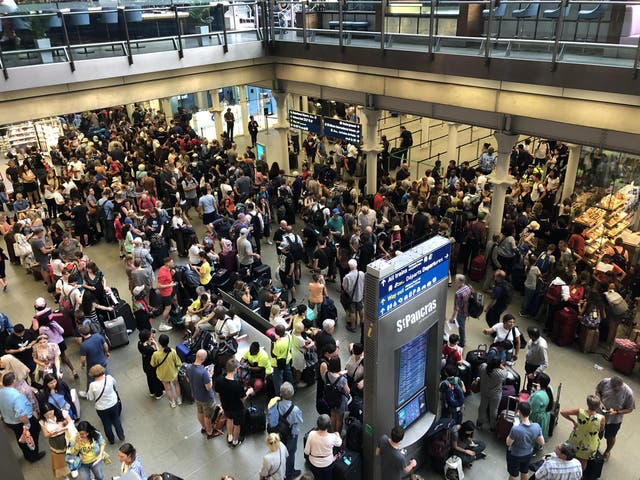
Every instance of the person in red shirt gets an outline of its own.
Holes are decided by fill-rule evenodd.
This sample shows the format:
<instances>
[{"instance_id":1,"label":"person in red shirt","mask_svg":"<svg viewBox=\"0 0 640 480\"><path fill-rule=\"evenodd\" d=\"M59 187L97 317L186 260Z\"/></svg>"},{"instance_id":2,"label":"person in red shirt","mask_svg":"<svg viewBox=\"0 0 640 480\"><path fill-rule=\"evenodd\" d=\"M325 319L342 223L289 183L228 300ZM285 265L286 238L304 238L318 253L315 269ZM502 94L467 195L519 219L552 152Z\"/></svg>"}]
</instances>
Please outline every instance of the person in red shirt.
<instances>
[{"instance_id":1,"label":"person in red shirt","mask_svg":"<svg viewBox=\"0 0 640 480\"><path fill-rule=\"evenodd\" d=\"M173 329L167 322L172 305L173 297L173 289L176 284L173 280L173 272L174 262L171 257L166 257L163 262L163 266L160 267L157 273L157 284L162 301L163 310L161 316L161 323L159 327L159 331L168 331Z\"/></svg>"},{"instance_id":2,"label":"person in red shirt","mask_svg":"<svg viewBox=\"0 0 640 480\"><path fill-rule=\"evenodd\" d=\"M585 239L582 234L584 227L579 225L575 225L575 230L568 239L567 244L573 253L580 259L584 256L585 252Z\"/></svg>"},{"instance_id":3,"label":"person in red shirt","mask_svg":"<svg viewBox=\"0 0 640 480\"><path fill-rule=\"evenodd\" d=\"M452 356L452 360L455 360L455 364L457 365L463 362L462 353L463 349L458 345L460 338L458 334L450 334L449 337L449 342L444 344L442 348L443 367L448 363L452 363L451 361L447 362L450 355Z\"/></svg>"}]
</instances>

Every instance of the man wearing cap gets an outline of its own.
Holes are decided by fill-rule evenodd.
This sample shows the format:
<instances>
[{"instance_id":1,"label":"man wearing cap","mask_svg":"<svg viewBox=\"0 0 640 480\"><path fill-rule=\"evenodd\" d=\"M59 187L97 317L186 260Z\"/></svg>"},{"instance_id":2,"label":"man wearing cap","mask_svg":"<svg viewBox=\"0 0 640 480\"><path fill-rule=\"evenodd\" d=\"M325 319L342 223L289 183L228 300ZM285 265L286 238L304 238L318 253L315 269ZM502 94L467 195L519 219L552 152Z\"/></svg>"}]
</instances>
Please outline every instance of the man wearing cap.
<instances>
[{"instance_id":1,"label":"man wearing cap","mask_svg":"<svg viewBox=\"0 0 640 480\"><path fill-rule=\"evenodd\" d=\"M44 238L44 227L35 227L33 230L33 235L30 241L34 256L36 262L39 264L41 273L45 283L48 285L52 285L52 280L50 277L48 268L50 261L50 253L54 251L55 247L51 246L47 248Z\"/></svg>"},{"instance_id":2,"label":"man wearing cap","mask_svg":"<svg viewBox=\"0 0 640 480\"><path fill-rule=\"evenodd\" d=\"M363 272L357 271L358 262L354 259L348 260L349 272L343 279L342 284L343 295L348 302L347 313L347 329L354 333L358 324L358 319L363 322L363 300L365 276Z\"/></svg>"},{"instance_id":3,"label":"man wearing cap","mask_svg":"<svg viewBox=\"0 0 640 480\"><path fill-rule=\"evenodd\" d=\"M247 238L249 231L247 228L241 228L239 236L236 243L237 251L238 258L240 266L246 268L251 269L253 265L255 259L260 259L260 255L256 253L253 253L252 243Z\"/></svg>"},{"instance_id":4,"label":"man wearing cap","mask_svg":"<svg viewBox=\"0 0 640 480\"><path fill-rule=\"evenodd\" d=\"M332 233L336 242L340 240L344 234L344 222L339 208L333 208L331 217L327 220L327 225Z\"/></svg>"}]
</instances>

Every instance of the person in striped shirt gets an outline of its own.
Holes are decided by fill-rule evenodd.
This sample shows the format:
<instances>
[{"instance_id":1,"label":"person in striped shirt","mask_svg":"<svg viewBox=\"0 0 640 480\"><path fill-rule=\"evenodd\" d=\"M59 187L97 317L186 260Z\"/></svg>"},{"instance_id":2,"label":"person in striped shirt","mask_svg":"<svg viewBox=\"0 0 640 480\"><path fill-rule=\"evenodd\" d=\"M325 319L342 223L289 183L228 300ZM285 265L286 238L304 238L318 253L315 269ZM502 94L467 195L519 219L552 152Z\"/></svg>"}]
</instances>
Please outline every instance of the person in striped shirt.
<instances>
[{"instance_id":1,"label":"person in striped shirt","mask_svg":"<svg viewBox=\"0 0 640 480\"><path fill-rule=\"evenodd\" d=\"M538 469L535 473L536 480L580 480L582 477L582 466L580 462L576 457L576 451L575 447L566 442L557 445L554 452Z\"/></svg>"}]
</instances>

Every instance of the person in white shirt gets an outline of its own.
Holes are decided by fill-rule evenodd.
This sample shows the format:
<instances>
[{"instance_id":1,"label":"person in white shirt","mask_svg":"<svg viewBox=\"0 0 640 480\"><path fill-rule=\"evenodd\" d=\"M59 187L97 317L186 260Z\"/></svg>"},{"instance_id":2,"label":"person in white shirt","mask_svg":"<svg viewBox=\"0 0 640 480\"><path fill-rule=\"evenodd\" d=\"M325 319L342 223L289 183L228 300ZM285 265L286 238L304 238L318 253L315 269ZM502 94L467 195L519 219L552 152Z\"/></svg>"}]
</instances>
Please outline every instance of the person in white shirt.
<instances>
[{"instance_id":1,"label":"person in white shirt","mask_svg":"<svg viewBox=\"0 0 640 480\"><path fill-rule=\"evenodd\" d=\"M495 343L507 340L513 343L514 349L507 352L507 358L514 361L517 360L520 350L520 337L521 333L516 325L516 318L511 314L506 313L503 317L501 323L498 323L489 328L484 329L483 332L486 335L495 335L494 340Z\"/></svg>"},{"instance_id":2,"label":"person in white shirt","mask_svg":"<svg viewBox=\"0 0 640 480\"><path fill-rule=\"evenodd\" d=\"M304 449L305 456L308 456L312 472L316 479L323 479L332 478L332 474L334 467L334 462L333 447L338 447L342 445L342 439L339 432L328 433L328 430L331 425L331 421L329 415L323 414L318 417L317 422L317 430L312 430L309 434Z\"/></svg>"},{"instance_id":3,"label":"person in white shirt","mask_svg":"<svg viewBox=\"0 0 640 480\"><path fill-rule=\"evenodd\" d=\"M527 350L525 360L525 370L527 377L527 384L526 389L530 392L531 383L537 373L546 371L548 364L548 343L541 335L538 327L531 326L527 328L527 332L530 338L526 345Z\"/></svg>"}]
</instances>

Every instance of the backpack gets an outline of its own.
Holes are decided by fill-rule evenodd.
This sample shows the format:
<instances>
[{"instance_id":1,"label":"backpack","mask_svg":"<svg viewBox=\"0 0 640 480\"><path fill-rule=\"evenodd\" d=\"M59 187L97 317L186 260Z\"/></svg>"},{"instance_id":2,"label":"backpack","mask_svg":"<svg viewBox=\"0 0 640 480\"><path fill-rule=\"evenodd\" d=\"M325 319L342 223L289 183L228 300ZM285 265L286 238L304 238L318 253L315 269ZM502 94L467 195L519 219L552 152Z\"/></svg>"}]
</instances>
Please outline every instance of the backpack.
<instances>
[{"instance_id":1,"label":"backpack","mask_svg":"<svg viewBox=\"0 0 640 480\"><path fill-rule=\"evenodd\" d=\"M361 421L356 418L349 416L345 421L346 430L345 443L346 447L351 451L362 453L363 433L363 427Z\"/></svg>"},{"instance_id":2,"label":"backpack","mask_svg":"<svg viewBox=\"0 0 640 480\"><path fill-rule=\"evenodd\" d=\"M344 394L342 390L337 387L338 381L339 383L341 377L338 377L333 383L327 371L324 378L324 399L330 409L338 409L341 405Z\"/></svg>"},{"instance_id":3,"label":"backpack","mask_svg":"<svg viewBox=\"0 0 640 480\"><path fill-rule=\"evenodd\" d=\"M323 212L324 208L320 208L318 205L318 207L313 213L313 224L319 229L321 229L325 224L325 216Z\"/></svg>"},{"instance_id":4,"label":"backpack","mask_svg":"<svg viewBox=\"0 0 640 480\"><path fill-rule=\"evenodd\" d=\"M612 256L611 257L611 261L623 270L627 270L627 262L623 254L618 251L614 246L614 252Z\"/></svg>"},{"instance_id":5,"label":"backpack","mask_svg":"<svg viewBox=\"0 0 640 480\"><path fill-rule=\"evenodd\" d=\"M583 316L580 321L581 324L588 328L598 328L601 321L600 310L596 307L594 307Z\"/></svg>"},{"instance_id":6,"label":"backpack","mask_svg":"<svg viewBox=\"0 0 640 480\"><path fill-rule=\"evenodd\" d=\"M466 235L467 228L466 221L466 217L464 213L465 212L457 211L454 214L452 229L452 236L457 239L462 238Z\"/></svg>"},{"instance_id":7,"label":"backpack","mask_svg":"<svg viewBox=\"0 0 640 480\"><path fill-rule=\"evenodd\" d=\"M544 297L545 302L551 305L557 305L561 302L562 298L562 287L566 285L564 283L559 285L553 284L549 285Z\"/></svg>"},{"instance_id":8,"label":"backpack","mask_svg":"<svg viewBox=\"0 0 640 480\"><path fill-rule=\"evenodd\" d=\"M258 236L262 235L262 224L259 217L257 212L253 214L252 213L251 224L253 228L253 232L252 230L253 235Z\"/></svg>"},{"instance_id":9,"label":"backpack","mask_svg":"<svg viewBox=\"0 0 640 480\"><path fill-rule=\"evenodd\" d=\"M325 296L320 306L320 309L318 317L318 324L327 319L331 319L335 320L338 319L338 312L335 303L333 299L327 296Z\"/></svg>"},{"instance_id":10,"label":"backpack","mask_svg":"<svg viewBox=\"0 0 640 480\"><path fill-rule=\"evenodd\" d=\"M456 376L453 381L446 380L442 383L447 387L445 391L445 401L448 406L455 409L458 409L464 405L464 393L459 383L459 380Z\"/></svg>"},{"instance_id":11,"label":"backpack","mask_svg":"<svg viewBox=\"0 0 640 480\"><path fill-rule=\"evenodd\" d=\"M73 313L75 310L75 306L71 298L71 294L77 289L73 287L70 291L66 292L64 287L62 289L62 294L59 300L59 310L66 315L70 315L73 319Z\"/></svg>"},{"instance_id":12,"label":"backpack","mask_svg":"<svg viewBox=\"0 0 640 480\"><path fill-rule=\"evenodd\" d=\"M304 252L303 248L302 243L297 240L299 240L297 235L293 234L293 239L289 236L287 236L287 239L289 246L290 251L295 261L299 261L303 260L304 256Z\"/></svg>"},{"instance_id":13,"label":"backpack","mask_svg":"<svg viewBox=\"0 0 640 480\"><path fill-rule=\"evenodd\" d=\"M612 290L604 293L605 297L614 315L619 316L623 315L627 312L629 308L627 303L621 295L617 292Z\"/></svg>"},{"instance_id":14,"label":"backpack","mask_svg":"<svg viewBox=\"0 0 640 480\"><path fill-rule=\"evenodd\" d=\"M548 272L550 265L550 259L551 255L545 252L544 252L539 255L539 256L535 264L540 270L543 274Z\"/></svg>"},{"instance_id":15,"label":"backpack","mask_svg":"<svg viewBox=\"0 0 640 480\"><path fill-rule=\"evenodd\" d=\"M468 315L474 318L479 318L483 312L483 307L482 303L478 300L478 294L473 291L469 297L468 304Z\"/></svg>"},{"instance_id":16,"label":"backpack","mask_svg":"<svg viewBox=\"0 0 640 480\"><path fill-rule=\"evenodd\" d=\"M294 405L292 401L290 406L284 414L280 414L279 408L280 400L275 405L269 408L268 415L269 421L267 425L267 433L277 433L280 437L281 443L282 441L285 445L292 436L292 428L290 424L287 420L287 418L291 413L295 405ZM277 413L278 419L274 425L272 421Z\"/></svg>"}]
</instances>

